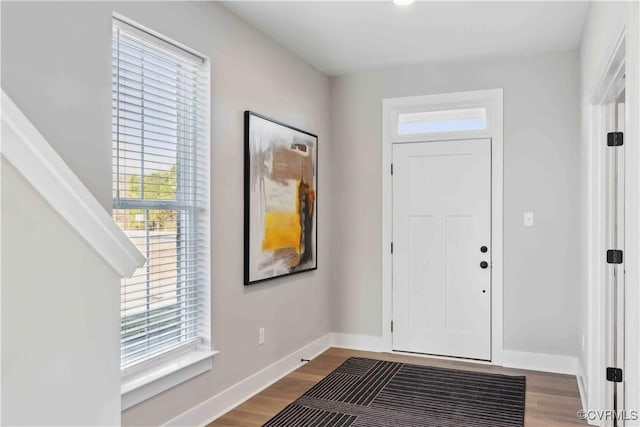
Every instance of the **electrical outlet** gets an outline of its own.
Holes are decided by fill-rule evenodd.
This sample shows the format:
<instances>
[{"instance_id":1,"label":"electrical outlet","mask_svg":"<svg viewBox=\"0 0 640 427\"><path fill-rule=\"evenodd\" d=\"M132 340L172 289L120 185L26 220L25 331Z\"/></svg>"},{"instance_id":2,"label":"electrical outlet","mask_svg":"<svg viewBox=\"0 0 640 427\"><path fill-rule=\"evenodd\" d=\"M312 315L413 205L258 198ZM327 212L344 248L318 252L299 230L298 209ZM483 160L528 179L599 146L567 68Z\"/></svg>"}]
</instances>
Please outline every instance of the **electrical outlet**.
<instances>
[{"instance_id":1,"label":"electrical outlet","mask_svg":"<svg viewBox=\"0 0 640 427\"><path fill-rule=\"evenodd\" d=\"M265 341L265 330L264 328L260 328L259 331L259 345L263 345Z\"/></svg>"}]
</instances>

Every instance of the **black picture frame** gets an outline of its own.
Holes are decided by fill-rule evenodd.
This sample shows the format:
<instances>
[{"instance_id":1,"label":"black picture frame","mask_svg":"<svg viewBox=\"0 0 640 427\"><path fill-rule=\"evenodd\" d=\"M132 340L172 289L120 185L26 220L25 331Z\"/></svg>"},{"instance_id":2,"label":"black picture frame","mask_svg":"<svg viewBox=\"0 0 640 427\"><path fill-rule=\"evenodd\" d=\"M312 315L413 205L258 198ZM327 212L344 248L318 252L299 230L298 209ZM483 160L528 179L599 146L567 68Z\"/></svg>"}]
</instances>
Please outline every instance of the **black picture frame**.
<instances>
[{"instance_id":1,"label":"black picture frame","mask_svg":"<svg viewBox=\"0 0 640 427\"><path fill-rule=\"evenodd\" d=\"M318 202L318 136L252 111L244 111L245 160L244 169L244 285L247 286L290 275L317 270Z\"/></svg>"}]
</instances>

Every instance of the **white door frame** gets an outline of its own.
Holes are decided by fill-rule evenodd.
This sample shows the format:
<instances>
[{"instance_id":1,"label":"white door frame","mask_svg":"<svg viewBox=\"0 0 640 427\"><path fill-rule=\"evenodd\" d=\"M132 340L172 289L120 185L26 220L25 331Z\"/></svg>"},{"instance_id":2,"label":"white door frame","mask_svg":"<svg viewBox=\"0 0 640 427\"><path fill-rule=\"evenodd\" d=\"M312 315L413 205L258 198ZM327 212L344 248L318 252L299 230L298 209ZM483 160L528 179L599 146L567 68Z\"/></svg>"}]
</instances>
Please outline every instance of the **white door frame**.
<instances>
[{"instance_id":1,"label":"white door frame","mask_svg":"<svg viewBox=\"0 0 640 427\"><path fill-rule=\"evenodd\" d=\"M625 410L630 411L640 411L640 288L640 185L640 171L638 167L640 163L640 62L640 8L636 2L629 2L629 21L621 30L594 88L589 92L590 96L586 101L587 129L589 133L588 198L589 267L587 321L587 364L579 375L586 377L584 383L587 393L586 410L610 409L607 403L610 399L604 379L605 359L603 348L605 343L604 306L604 270L605 231L602 223L605 192L604 184L606 137L608 118L611 112L607 105L615 101L622 88L625 88L625 129L624 136L625 158L624 176L625 184L624 228L625 310L625 363L623 367L623 382L625 390ZM639 426L638 420L626 422L626 426ZM592 423L603 425L597 421Z\"/></svg>"},{"instance_id":2,"label":"white door frame","mask_svg":"<svg viewBox=\"0 0 640 427\"><path fill-rule=\"evenodd\" d=\"M640 167L640 97L640 7L638 2L628 2L629 11L626 32L626 53L625 70L626 74L625 115L625 137L630 142L625 148L625 232L626 258L625 267L626 271L625 284L626 313L625 324L625 359L627 363L625 367L625 409L630 410L640 410L640 271ZM637 421L626 425L640 425Z\"/></svg>"},{"instance_id":3,"label":"white door frame","mask_svg":"<svg viewBox=\"0 0 640 427\"><path fill-rule=\"evenodd\" d=\"M392 144L397 143L439 141L482 138L491 138L492 200L491 249L492 257L491 320L491 364L501 365L503 360L503 89L498 89L485 90L407 97L383 99L382 136L382 344L384 351L393 351L391 327L392 313L392 256L390 250L392 239L392 178L391 174ZM425 134L399 135L397 131L398 117L399 113L447 110L451 110L469 107L485 107L487 111L487 129L475 131L462 131Z\"/></svg>"},{"instance_id":4,"label":"white door frame","mask_svg":"<svg viewBox=\"0 0 640 427\"><path fill-rule=\"evenodd\" d=\"M587 299L587 351L588 355L587 366L582 368L587 371L578 375L586 375L587 400L585 409L596 410L612 409L609 405L610 397L604 375L606 367L606 330L608 326L606 320L606 309L607 297L604 257L606 249L606 230L604 218L606 217L606 133L610 132L613 113L610 106L617 98L625 84L623 76L625 72L625 34L622 30L599 79L588 100L589 147L590 159L588 167L588 195L589 211L588 226L589 240L588 253L589 265ZM604 420L593 420L600 425L604 425Z\"/></svg>"}]
</instances>

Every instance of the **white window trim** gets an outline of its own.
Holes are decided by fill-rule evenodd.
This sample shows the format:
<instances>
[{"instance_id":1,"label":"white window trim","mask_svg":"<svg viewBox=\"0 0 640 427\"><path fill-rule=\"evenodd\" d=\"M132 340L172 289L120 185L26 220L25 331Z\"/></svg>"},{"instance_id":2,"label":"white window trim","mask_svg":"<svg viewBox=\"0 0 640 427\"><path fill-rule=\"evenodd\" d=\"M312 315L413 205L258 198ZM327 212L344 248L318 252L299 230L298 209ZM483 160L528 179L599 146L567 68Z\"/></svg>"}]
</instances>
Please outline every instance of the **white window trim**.
<instances>
[{"instance_id":1,"label":"white window trim","mask_svg":"<svg viewBox=\"0 0 640 427\"><path fill-rule=\"evenodd\" d=\"M121 409L125 410L149 398L161 393L211 369L214 356L220 352L216 351L196 349L188 351L180 357L167 360L157 364L150 368L124 376L121 385Z\"/></svg>"},{"instance_id":2,"label":"white window trim","mask_svg":"<svg viewBox=\"0 0 640 427\"><path fill-rule=\"evenodd\" d=\"M176 353L168 352L165 357L159 356L155 362L148 363L141 369L133 369L122 373L121 382L121 410L125 410L180 384L211 369L214 356L220 352L213 349L210 322L203 325L203 342L195 346L184 348ZM117 13L113 13L112 17L137 28L151 35L204 59L205 72L210 75L210 61L207 56L142 25ZM211 159L210 144L211 140L210 121L211 102L210 95L210 80L206 81L204 91L209 94L203 102L204 115L207 119L204 124L205 131L204 138L208 143L204 151L205 158ZM209 287L204 293L203 298L206 302L205 318L210 320L211 289L213 278L211 270L211 262L204 269L206 274L210 277ZM211 160L204 167L205 178L210 182L211 172ZM207 229L202 232L208 236L212 235L212 221L208 220ZM206 252L211 254L210 239L206 239ZM210 206L210 199L204 202Z\"/></svg>"},{"instance_id":3,"label":"white window trim","mask_svg":"<svg viewBox=\"0 0 640 427\"><path fill-rule=\"evenodd\" d=\"M385 351L393 352L390 324L392 317L392 258L389 248L392 241L392 178L390 172L390 167L392 160L392 144L397 143L437 141L482 138L491 138L492 142L492 260L491 365L502 365L504 357L503 338L503 167L503 89L490 89L484 90L384 99L382 105L382 268L382 342ZM479 130L402 135L398 134L398 114L425 111L451 110L484 106L487 110L487 129Z\"/></svg>"}]
</instances>

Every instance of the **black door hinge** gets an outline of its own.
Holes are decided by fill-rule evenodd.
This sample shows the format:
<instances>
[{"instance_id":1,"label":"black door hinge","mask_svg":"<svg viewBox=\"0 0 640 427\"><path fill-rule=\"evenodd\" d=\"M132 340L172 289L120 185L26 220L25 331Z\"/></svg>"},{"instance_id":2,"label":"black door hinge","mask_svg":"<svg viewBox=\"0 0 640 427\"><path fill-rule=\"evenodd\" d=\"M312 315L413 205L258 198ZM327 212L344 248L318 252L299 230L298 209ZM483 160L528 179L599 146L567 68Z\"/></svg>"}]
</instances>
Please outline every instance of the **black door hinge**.
<instances>
[{"instance_id":1,"label":"black door hinge","mask_svg":"<svg viewBox=\"0 0 640 427\"><path fill-rule=\"evenodd\" d=\"M622 369L618 368L608 367L606 369L606 377L607 381L614 382L622 382L623 378L623 373Z\"/></svg>"},{"instance_id":2,"label":"black door hinge","mask_svg":"<svg viewBox=\"0 0 640 427\"><path fill-rule=\"evenodd\" d=\"M393 332L393 329L394 323L395 322L391 321L391 328L390 326L391 332Z\"/></svg>"},{"instance_id":3,"label":"black door hinge","mask_svg":"<svg viewBox=\"0 0 640 427\"><path fill-rule=\"evenodd\" d=\"M607 250L607 263L610 264L622 264L623 262L623 252L624 251L615 249L616 250Z\"/></svg>"},{"instance_id":4,"label":"black door hinge","mask_svg":"<svg viewBox=\"0 0 640 427\"><path fill-rule=\"evenodd\" d=\"M390 166L391 174L392 176L393 174L393 163L391 163L391 168Z\"/></svg>"},{"instance_id":5,"label":"black door hinge","mask_svg":"<svg viewBox=\"0 0 640 427\"><path fill-rule=\"evenodd\" d=\"M623 144L623 133L621 132L611 132L607 134L607 146L622 146Z\"/></svg>"},{"instance_id":6,"label":"black door hinge","mask_svg":"<svg viewBox=\"0 0 640 427\"><path fill-rule=\"evenodd\" d=\"M393 253L393 248L394 250L393 246L393 242L391 242L390 246L391 252L392 255Z\"/></svg>"}]
</instances>

